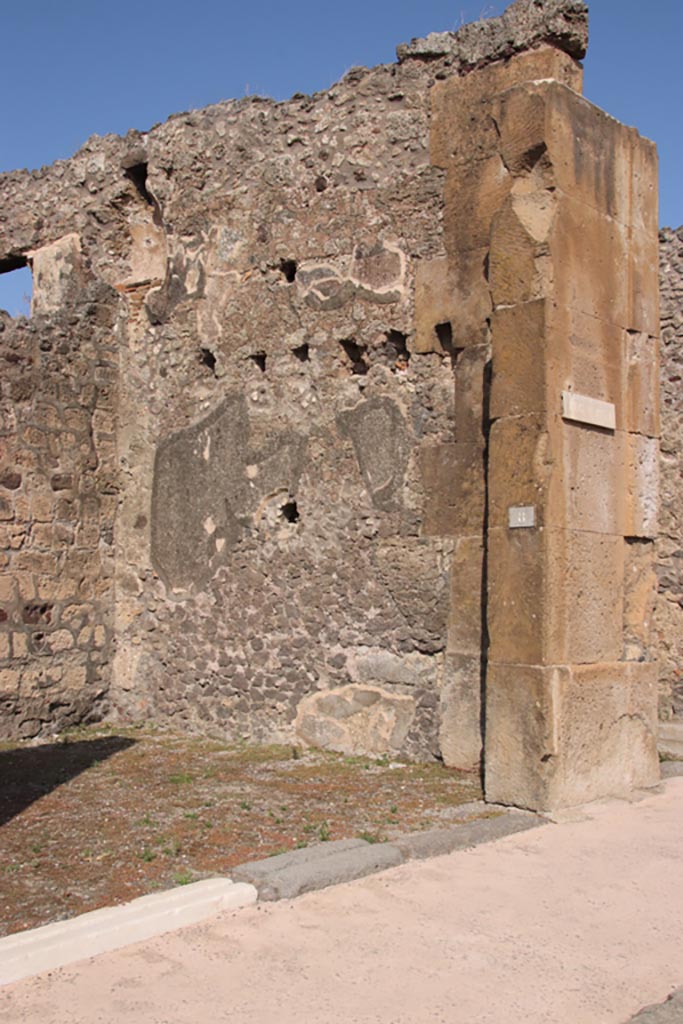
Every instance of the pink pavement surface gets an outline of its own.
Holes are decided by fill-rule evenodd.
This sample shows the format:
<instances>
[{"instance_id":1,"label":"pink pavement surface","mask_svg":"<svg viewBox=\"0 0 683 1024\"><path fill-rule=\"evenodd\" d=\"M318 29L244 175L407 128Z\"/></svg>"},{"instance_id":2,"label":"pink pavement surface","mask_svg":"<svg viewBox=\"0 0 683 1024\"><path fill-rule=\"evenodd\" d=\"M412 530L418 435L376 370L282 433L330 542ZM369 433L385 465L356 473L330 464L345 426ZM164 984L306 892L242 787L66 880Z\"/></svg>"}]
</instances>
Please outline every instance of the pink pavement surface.
<instances>
[{"instance_id":1,"label":"pink pavement surface","mask_svg":"<svg viewBox=\"0 0 683 1024\"><path fill-rule=\"evenodd\" d=\"M407 865L290 901L262 905L223 915L203 924L0 989L0 1020L5 1024L211 1024L328 1024L622 1024L644 1005L661 1001L683 981L683 777L666 781L662 791L635 803L614 801L584 808L587 819L553 824L468 851Z\"/></svg>"}]
</instances>

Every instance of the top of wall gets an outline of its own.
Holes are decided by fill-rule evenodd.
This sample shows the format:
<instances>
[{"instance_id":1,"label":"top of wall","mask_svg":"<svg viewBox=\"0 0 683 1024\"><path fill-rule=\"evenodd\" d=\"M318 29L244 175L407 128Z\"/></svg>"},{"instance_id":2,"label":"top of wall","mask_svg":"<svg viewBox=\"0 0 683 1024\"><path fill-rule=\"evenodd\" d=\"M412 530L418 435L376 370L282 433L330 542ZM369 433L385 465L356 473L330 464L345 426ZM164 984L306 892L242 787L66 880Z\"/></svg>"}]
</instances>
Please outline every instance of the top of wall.
<instances>
[{"instance_id":1,"label":"top of wall","mask_svg":"<svg viewBox=\"0 0 683 1024\"><path fill-rule=\"evenodd\" d=\"M542 44L555 46L579 61L586 55L588 40L588 8L584 0L515 0L501 16L477 21L463 26L455 32L430 33L427 37L399 45L396 50L399 61L414 59L429 60L445 58L444 62L458 72L463 73L493 61L509 58L515 54Z\"/></svg>"},{"instance_id":2,"label":"top of wall","mask_svg":"<svg viewBox=\"0 0 683 1024\"><path fill-rule=\"evenodd\" d=\"M194 112L175 114L146 133L131 131L124 136L92 136L72 158L32 171L21 170L0 175L0 273L24 265L31 252L70 233L79 234L86 259L96 261L95 271L108 282L123 280L116 266L106 273L100 264L125 262L125 255L119 252L126 210L136 198L162 205L166 221L181 232L182 226L172 211L173 199L185 209L192 205L192 195L206 207L214 190L224 195L226 186L248 181L260 161L259 174L283 184L292 163L313 160L311 142L329 138L325 166L311 168L318 189L328 184L358 191L372 186L368 171L382 178L403 170L415 176L428 163L425 144L426 92L435 81L466 72L526 50L552 45L578 60L586 51L588 26L587 9L582 0L516 0L502 16L462 27L458 32L433 34L399 48L399 62L371 69L354 68L328 90L309 97L297 93L285 103L256 97L225 101ZM357 160L350 136L361 129L365 135L362 155ZM385 147L388 142L392 167L388 168Z\"/></svg>"}]
</instances>

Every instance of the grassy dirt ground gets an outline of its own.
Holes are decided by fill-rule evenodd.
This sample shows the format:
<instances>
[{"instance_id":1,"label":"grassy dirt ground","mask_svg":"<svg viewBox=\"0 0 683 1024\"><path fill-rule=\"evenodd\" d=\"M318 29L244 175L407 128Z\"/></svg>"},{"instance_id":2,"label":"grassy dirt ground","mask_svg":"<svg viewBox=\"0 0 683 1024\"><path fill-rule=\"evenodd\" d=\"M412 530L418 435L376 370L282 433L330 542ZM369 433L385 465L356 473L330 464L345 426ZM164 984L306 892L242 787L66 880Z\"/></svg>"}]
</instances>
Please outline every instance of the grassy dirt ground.
<instances>
[{"instance_id":1,"label":"grassy dirt ground","mask_svg":"<svg viewBox=\"0 0 683 1024\"><path fill-rule=\"evenodd\" d=\"M354 837L377 841L462 820L462 805L481 798L479 776L452 771L438 764L407 764L283 746L237 745L143 729L87 729L70 732L47 744L0 744L0 936L214 875L226 875L239 863L330 840Z\"/></svg>"}]
</instances>

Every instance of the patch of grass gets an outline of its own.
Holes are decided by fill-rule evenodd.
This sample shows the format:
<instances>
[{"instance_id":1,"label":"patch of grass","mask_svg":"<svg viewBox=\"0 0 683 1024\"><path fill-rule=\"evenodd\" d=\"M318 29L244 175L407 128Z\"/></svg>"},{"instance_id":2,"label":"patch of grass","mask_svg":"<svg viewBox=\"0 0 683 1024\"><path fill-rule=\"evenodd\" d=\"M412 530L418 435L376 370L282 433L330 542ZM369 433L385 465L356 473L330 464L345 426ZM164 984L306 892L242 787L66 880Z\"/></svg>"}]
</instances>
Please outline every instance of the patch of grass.
<instances>
[{"instance_id":1,"label":"patch of grass","mask_svg":"<svg viewBox=\"0 0 683 1024\"><path fill-rule=\"evenodd\" d=\"M189 773L185 772L178 772L180 773L175 773L169 776L169 782L173 784L188 784L192 782L192 777Z\"/></svg>"},{"instance_id":2,"label":"patch of grass","mask_svg":"<svg viewBox=\"0 0 683 1024\"><path fill-rule=\"evenodd\" d=\"M246 800L242 800L239 804L240 809L246 811L250 811L252 808L252 804Z\"/></svg>"},{"instance_id":3,"label":"patch of grass","mask_svg":"<svg viewBox=\"0 0 683 1024\"><path fill-rule=\"evenodd\" d=\"M176 885L181 886L189 884L193 881L193 876L191 872L187 871L183 871L173 874L173 880Z\"/></svg>"},{"instance_id":4,"label":"patch of grass","mask_svg":"<svg viewBox=\"0 0 683 1024\"><path fill-rule=\"evenodd\" d=\"M324 842L329 841L330 837L330 829L328 821L322 821L318 827L318 834L321 841Z\"/></svg>"},{"instance_id":5,"label":"patch of grass","mask_svg":"<svg viewBox=\"0 0 683 1024\"><path fill-rule=\"evenodd\" d=\"M139 856L141 860L147 863L153 862L156 858L156 853L147 847L145 847Z\"/></svg>"},{"instance_id":6,"label":"patch of grass","mask_svg":"<svg viewBox=\"0 0 683 1024\"><path fill-rule=\"evenodd\" d=\"M370 844L375 844L380 843L385 841L385 838L376 832L365 831L361 831L357 837L365 841Z\"/></svg>"}]
</instances>

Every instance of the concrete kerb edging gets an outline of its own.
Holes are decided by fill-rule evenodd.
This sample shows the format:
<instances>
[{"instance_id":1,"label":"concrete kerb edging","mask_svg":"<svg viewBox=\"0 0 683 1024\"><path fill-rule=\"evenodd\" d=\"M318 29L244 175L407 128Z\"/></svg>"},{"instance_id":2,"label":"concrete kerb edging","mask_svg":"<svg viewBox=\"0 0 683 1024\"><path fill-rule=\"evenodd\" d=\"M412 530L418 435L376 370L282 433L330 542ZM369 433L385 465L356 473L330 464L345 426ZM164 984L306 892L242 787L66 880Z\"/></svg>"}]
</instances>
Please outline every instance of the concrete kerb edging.
<instances>
[{"instance_id":1,"label":"concrete kerb edging","mask_svg":"<svg viewBox=\"0 0 683 1024\"><path fill-rule=\"evenodd\" d=\"M269 901L296 897L305 893L362 877L411 860L441 855L469 848L547 823L543 818L529 812L481 804L471 812L495 814L487 817L474 817L452 827L405 835L391 842L373 843L360 839L334 841L243 864L233 870L233 880L222 878L208 879L160 893L144 896L122 905L89 912L74 918L14 934L0 939L0 986L192 925L222 912L252 905L259 899Z\"/></svg>"},{"instance_id":2,"label":"concrete kerb edging","mask_svg":"<svg viewBox=\"0 0 683 1024\"><path fill-rule=\"evenodd\" d=\"M197 923L222 911L238 909L256 902L257 892L253 886L223 878L212 878L170 890L141 897L122 905L89 912L74 918L0 938L0 986L46 971L54 969Z\"/></svg>"}]
</instances>

